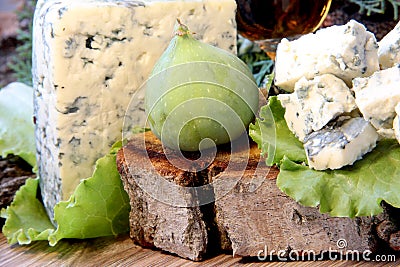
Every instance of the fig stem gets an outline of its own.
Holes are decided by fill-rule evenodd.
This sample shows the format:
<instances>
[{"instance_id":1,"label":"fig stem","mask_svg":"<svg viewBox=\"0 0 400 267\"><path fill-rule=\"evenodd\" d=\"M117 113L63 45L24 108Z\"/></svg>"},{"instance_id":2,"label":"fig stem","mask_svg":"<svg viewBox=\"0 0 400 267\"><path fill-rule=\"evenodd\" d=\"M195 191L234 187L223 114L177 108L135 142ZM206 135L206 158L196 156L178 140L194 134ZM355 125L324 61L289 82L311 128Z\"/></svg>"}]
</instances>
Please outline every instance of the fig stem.
<instances>
[{"instance_id":1,"label":"fig stem","mask_svg":"<svg viewBox=\"0 0 400 267\"><path fill-rule=\"evenodd\" d=\"M179 18L177 18L177 26L175 31L175 35L180 36L189 36L194 33L189 31L189 28L185 25L183 24Z\"/></svg>"}]
</instances>

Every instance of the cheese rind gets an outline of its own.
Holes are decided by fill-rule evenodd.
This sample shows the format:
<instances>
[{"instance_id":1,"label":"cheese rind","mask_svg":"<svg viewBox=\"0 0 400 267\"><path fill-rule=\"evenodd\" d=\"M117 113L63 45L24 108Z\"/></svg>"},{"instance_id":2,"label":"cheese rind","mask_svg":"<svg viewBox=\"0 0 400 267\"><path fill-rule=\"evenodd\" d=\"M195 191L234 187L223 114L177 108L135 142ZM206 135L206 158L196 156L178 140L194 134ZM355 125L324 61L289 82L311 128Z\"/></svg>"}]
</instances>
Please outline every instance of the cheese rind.
<instances>
[{"instance_id":1,"label":"cheese rind","mask_svg":"<svg viewBox=\"0 0 400 267\"><path fill-rule=\"evenodd\" d=\"M379 46L378 52L379 62L382 69L386 69L394 66L400 63L400 21L393 30L392 30L380 40L378 44Z\"/></svg>"},{"instance_id":2,"label":"cheese rind","mask_svg":"<svg viewBox=\"0 0 400 267\"><path fill-rule=\"evenodd\" d=\"M275 84L288 92L292 92L295 84L303 76L310 80L317 75L328 74L333 74L345 81L349 87L353 78L358 77L366 77L379 70L378 55L378 46L375 37L372 33L367 31L363 25L353 20L352 20L345 25L339 26L333 26L319 30L314 35L313 33L305 35L294 41L282 40L277 47L275 70Z\"/></svg>"},{"instance_id":3,"label":"cheese rind","mask_svg":"<svg viewBox=\"0 0 400 267\"><path fill-rule=\"evenodd\" d=\"M364 118L372 124L378 131L380 135L386 138L394 138L393 121L396 115L395 108L400 101L400 65L384 70L378 71L371 76L366 78L357 78L353 80L353 89L355 93L355 101Z\"/></svg>"},{"instance_id":4,"label":"cheese rind","mask_svg":"<svg viewBox=\"0 0 400 267\"><path fill-rule=\"evenodd\" d=\"M375 129L366 121L362 117L354 118L348 118L340 117L336 123L319 131L314 132L306 138L304 146L308 161L310 167L317 170L334 169L338 169L347 165L351 165L356 161L360 159L374 148L378 139L378 135Z\"/></svg>"},{"instance_id":5,"label":"cheese rind","mask_svg":"<svg viewBox=\"0 0 400 267\"><path fill-rule=\"evenodd\" d=\"M169 43L173 34L173 28L177 18L188 25L198 39L232 52L236 52L236 30L235 15L236 5L234 0L140 1L129 0L105 1L99 0L81 1L72 0L68 1L41 1L35 13L33 39L33 82L35 90L34 110L36 121L37 154L43 201L51 217L54 205L61 200L67 200L80 180L91 176L95 161L106 153L115 141L121 139L125 113L130 102L141 85L147 78L153 66ZM132 123L141 123L145 117L133 118Z\"/></svg>"},{"instance_id":6,"label":"cheese rind","mask_svg":"<svg viewBox=\"0 0 400 267\"><path fill-rule=\"evenodd\" d=\"M342 114L350 112L356 108L354 98L346 84L340 79L330 74L318 76L311 80L308 80L304 77L295 84L294 92L290 94L279 94L278 98L285 109L285 119L290 130L298 137L300 141L304 141L305 137L312 132L322 129L328 122Z\"/></svg>"}]
</instances>

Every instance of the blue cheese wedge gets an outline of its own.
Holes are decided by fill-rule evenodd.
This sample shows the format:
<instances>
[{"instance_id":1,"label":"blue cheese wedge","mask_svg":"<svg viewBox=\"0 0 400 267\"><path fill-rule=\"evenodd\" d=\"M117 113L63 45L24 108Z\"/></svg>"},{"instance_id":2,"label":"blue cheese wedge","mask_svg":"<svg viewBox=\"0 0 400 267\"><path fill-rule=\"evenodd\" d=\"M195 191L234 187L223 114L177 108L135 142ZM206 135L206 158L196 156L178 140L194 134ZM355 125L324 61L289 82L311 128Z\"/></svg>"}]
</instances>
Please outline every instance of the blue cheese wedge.
<instances>
[{"instance_id":1,"label":"blue cheese wedge","mask_svg":"<svg viewBox=\"0 0 400 267\"><path fill-rule=\"evenodd\" d=\"M372 125L361 117L353 118L340 117L334 124L326 127L321 130L312 133L306 138L304 146L308 161L310 167L317 170L338 169L344 166L351 165L356 161L360 159L374 148L378 139L378 134Z\"/></svg>"},{"instance_id":2,"label":"blue cheese wedge","mask_svg":"<svg viewBox=\"0 0 400 267\"><path fill-rule=\"evenodd\" d=\"M325 74L320 76L316 76L314 79L308 80L304 77L295 84L294 92L290 94L279 94L278 98L285 109L285 119L290 130L297 136L300 141L304 141L304 138L310 133L321 129L332 120L342 114L352 112L356 107L354 98L350 90L342 80L330 74Z\"/></svg>"},{"instance_id":3,"label":"blue cheese wedge","mask_svg":"<svg viewBox=\"0 0 400 267\"><path fill-rule=\"evenodd\" d=\"M277 47L275 70L275 84L288 92L292 92L295 84L303 76L310 80L317 75L328 74L332 74L345 81L348 86L351 86L352 79L356 77L365 77L369 76L379 69L378 54L378 46L374 35L370 32L361 24L352 20L345 25L328 27L320 30L315 33L305 35L294 41L282 40Z\"/></svg>"},{"instance_id":4,"label":"blue cheese wedge","mask_svg":"<svg viewBox=\"0 0 400 267\"><path fill-rule=\"evenodd\" d=\"M36 122L37 157L43 200L50 216L53 214L53 207L58 201L68 199L80 180L91 176L96 160L107 153L111 145L122 137L121 132L126 110L132 97L148 76L153 66L169 43L173 34L173 28L177 18L190 27L198 39L232 52L236 52L236 38L237 34L235 18L236 4L234 0L188 0L184 1L158 0L145 1L125 0L108 1L100 0L79 1L68 0L66 1L39 1L35 14L33 36L33 83L35 90L34 110ZM132 118L133 122L139 122L145 118Z\"/></svg>"},{"instance_id":5,"label":"blue cheese wedge","mask_svg":"<svg viewBox=\"0 0 400 267\"><path fill-rule=\"evenodd\" d=\"M386 138L394 138L393 121L396 115L395 108L400 101L400 65L374 73L372 76L365 78L358 78L353 80L353 89L355 93L355 101L360 111L366 120L370 122L378 131L380 135Z\"/></svg>"},{"instance_id":6,"label":"blue cheese wedge","mask_svg":"<svg viewBox=\"0 0 400 267\"><path fill-rule=\"evenodd\" d=\"M378 52L379 62L382 69L386 69L394 66L400 62L400 21L393 30L392 30L380 40L378 44L379 46Z\"/></svg>"}]
</instances>

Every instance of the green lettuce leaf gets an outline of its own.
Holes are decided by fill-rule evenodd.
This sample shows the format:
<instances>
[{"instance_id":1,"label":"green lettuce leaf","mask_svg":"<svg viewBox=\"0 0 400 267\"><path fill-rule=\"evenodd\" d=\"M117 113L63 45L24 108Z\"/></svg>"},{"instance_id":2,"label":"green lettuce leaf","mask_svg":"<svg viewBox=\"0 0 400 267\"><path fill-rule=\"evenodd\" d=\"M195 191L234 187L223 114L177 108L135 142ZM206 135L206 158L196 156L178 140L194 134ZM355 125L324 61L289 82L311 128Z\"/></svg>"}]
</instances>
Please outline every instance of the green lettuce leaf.
<instances>
[{"instance_id":1,"label":"green lettuce leaf","mask_svg":"<svg viewBox=\"0 0 400 267\"><path fill-rule=\"evenodd\" d=\"M25 183L16 193L12 204L6 209L1 209L1 217L5 218L6 222L2 229L3 234L7 237L8 242L11 244L17 243L22 244L30 244L32 241L47 240L48 236L55 230L55 228L48 217L42 203L37 198L39 179L28 178Z\"/></svg>"},{"instance_id":2,"label":"green lettuce leaf","mask_svg":"<svg viewBox=\"0 0 400 267\"><path fill-rule=\"evenodd\" d=\"M307 160L303 145L289 129L284 118L285 109L282 106L276 96L274 96L269 98L268 105L263 106L260 110L259 118L257 118L255 124L251 124L249 127L249 135L258 145L263 156L267 156L266 163L269 167L277 163L278 167L285 156L296 162L306 162Z\"/></svg>"},{"instance_id":3,"label":"green lettuce leaf","mask_svg":"<svg viewBox=\"0 0 400 267\"><path fill-rule=\"evenodd\" d=\"M55 207L55 220L58 224L58 228L50 237L50 244L53 245L59 240L63 238L78 238L80 239L114 235L129 232L129 213L130 209L129 198L123 187L117 167L116 162L116 155L118 151L122 146L122 142L117 142L111 149L110 153L96 162L96 167L92 177L81 182L76 189L74 193L67 202L59 202Z\"/></svg>"},{"instance_id":4,"label":"green lettuce leaf","mask_svg":"<svg viewBox=\"0 0 400 267\"><path fill-rule=\"evenodd\" d=\"M12 83L0 90L0 156L5 157L9 154L17 155L23 159L32 166L36 166L36 153L34 129L33 118L33 88L21 83L16 82Z\"/></svg>"},{"instance_id":5,"label":"green lettuce leaf","mask_svg":"<svg viewBox=\"0 0 400 267\"><path fill-rule=\"evenodd\" d=\"M268 153L267 164L278 164L280 172L277 178L277 185L280 190L304 206L319 207L320 213L328 213L332 216L345 217L367 216L376 215L382 212L381 202L385 201L394 207L400 207L400 159L400 146L396 140L381 140L375 149L353 165L337 170L316 171L307 166L305 151L301 142L290 132L284 119L284 109L276 97L271 97L267 106L261 107L260 118L250 128L249 134L258 145L263 153ZM275 151L275 155L270 154Z\"/></svg>"},{"instance_id":6,"label":"green lettuce leaf","mask_svg":"<svg viewBox=\"0 0 400 267\"><path fill-rule=\"evenodd\" d=\"M277 184L280 189L288 195L303 205L315 207L318 205L321 213L328 213L332 216L347 217L365 216L376 215L382 212L381 201L385 201L394 207L400 208L400 146L396 140L384 140L379 142L375 149L353 165L338 170L322 171L313 170L302 164L298 164L285 157L280 167L280 173L277 179Z\"/></svg>"},{"instance_id":7,"label":"green lettuce leaf","mask_svg":"<svg viewBox=\"0 0 400 267\"><path fill-rule=\"evenodd\" d=\"M7 220L3 228L3 232L9 243L29 244L31 241L44 240L48 240L50 245L54 246L59 240L66 238L89 238L122 234L129 231L129 214L130 208L128 195L124 190L116 164L116 154L122 145L122 142L118 142L111 148L110 153L98 160L92 177L84 180L79 184L74 193L68 201L61 202L56 205L54 219L57 224L57 228L54 227L47 216L41 203L36 199L38 186L38 179L33 180L31 179L23 186L19 190L12 204L6 209L2 209L1 216Z\"/></svg>"}]
</instances>

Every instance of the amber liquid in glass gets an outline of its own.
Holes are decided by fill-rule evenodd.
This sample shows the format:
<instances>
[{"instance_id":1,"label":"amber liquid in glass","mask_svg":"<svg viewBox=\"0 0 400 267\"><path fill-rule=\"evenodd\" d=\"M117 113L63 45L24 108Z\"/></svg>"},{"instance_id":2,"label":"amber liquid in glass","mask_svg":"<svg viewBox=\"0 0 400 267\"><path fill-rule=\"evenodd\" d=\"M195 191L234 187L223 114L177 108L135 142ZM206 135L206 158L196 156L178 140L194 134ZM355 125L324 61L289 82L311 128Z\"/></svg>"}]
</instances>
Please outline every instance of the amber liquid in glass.
<instances>
[{"instance_id":1,"label":"amber liquid in glass","mask_svg":"<svg viewBox=\"0 0 400 267\"><path fill-rule=\"evenodd\" d=\"M292 37L312 32L316 30L321 24L325 18L329 10L331 0L321 0L317 1L313 0L236 0L238 9L236 15L238 31L241 35L251 40L256 41L270 39L274 39L278 40L285 37Z\"/></svg>"}]
</instances>

